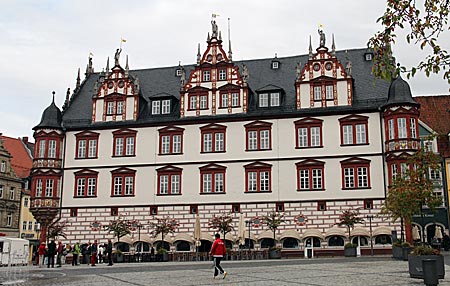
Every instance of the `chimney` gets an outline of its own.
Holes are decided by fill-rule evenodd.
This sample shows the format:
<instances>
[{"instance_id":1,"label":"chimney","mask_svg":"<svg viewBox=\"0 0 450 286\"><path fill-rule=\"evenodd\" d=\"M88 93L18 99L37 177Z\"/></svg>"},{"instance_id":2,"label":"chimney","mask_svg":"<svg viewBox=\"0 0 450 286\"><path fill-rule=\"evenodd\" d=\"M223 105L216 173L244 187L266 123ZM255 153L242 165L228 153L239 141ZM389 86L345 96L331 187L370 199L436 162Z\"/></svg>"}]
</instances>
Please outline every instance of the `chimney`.
<instances>
[{"instance_id":1,"label":"chimney","mask_svg":"<svg viewBox=\"0 0 450 286\"><path fill-rule=\"evenodd\" d=\"M28 137L26 136L22 138L22 140L26 145L28 142Z\"/></svg>"}]
</instances>

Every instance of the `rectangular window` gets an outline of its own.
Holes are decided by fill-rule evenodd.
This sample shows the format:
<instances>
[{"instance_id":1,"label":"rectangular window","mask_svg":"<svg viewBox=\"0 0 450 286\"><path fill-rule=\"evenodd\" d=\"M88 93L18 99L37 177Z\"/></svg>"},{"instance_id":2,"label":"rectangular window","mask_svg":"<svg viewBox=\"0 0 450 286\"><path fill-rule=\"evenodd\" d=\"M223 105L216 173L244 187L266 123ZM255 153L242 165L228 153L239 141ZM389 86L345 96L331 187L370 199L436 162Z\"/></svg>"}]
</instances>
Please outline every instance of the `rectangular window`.
<instances>
[{"instance_id":1,"label":"rectangular window","mask_svg":"<svg viewBox=\"0 0 450 286\"><path fill-rule=\"evenodd\" d=\"M192 110L196 110L197 108L197 96L193 95L194 96L190 96L189 101L189 109Z\"/></svg>"},{"instance_id":2,"label":"rectangular window","mask_svg":"<svg viewBox=\"0 0 450 286\"><path fill-rule=\"evenodd\" d=\"M54 181L53 179L49 179L47 180L46 181L46 185L45 196L48 197L53 197L53 191Z\"/></svg>"},{"instance_id":3,"label":"rectangular window","mask_svg":"<svg viewBox=\"0 0 450 286\"><path fill-rule=\"evenodd\" d=\"M406 122L406 118L399 118L397 119L398 131L398 138L405 138L407 137Z\"/></svg>"},{"instance_id":4,"label":"rectangular window","mask_svg":"<svg viewBox=\"0 0 450 286\"><path fill-rule=\"evenodd\" d=\"M320 169L312 169L312 185L313 189L322 189L322 170Z\"/></svg>"},{"instance_id":5,"label":"rectangular window","mask_svg":"<svg viewBox=\"0 0 450 286\"><path fill-rule=\"evenodd\" d=\"M79 140L78 143L78 151L77 158L85 158L86 156L86 140Z\"/></svg>"},{"instance_id":6,"label":"rectangular window","mask_svg":"<svg viewBox=\"0 0 450 286\"><path fill-rule=\"evenodd\" d=\"M48 158L56 158L56 140L49 140L48 154Z\"/></svg>"},{"instance_id":7,"label":"rectangular window","mask_svg":"<svg viewBox=\"0 0 450 286\"><path fill-rule=\"evenodd\" d=\"M221 94L221 107L228 107L228 94Z\"/></svg>"},{"instance_id":8,"label":"rectangular window","mask_svg":"<svg viewBox=\"0 0 450 286\"><path fill-rule=\"evenodd\" d=\"M122 101L117 101L117 113L118 115L122 115L123 114L123 110L124 102Z\"/></svg>"},{"instance_id":9,"label":"rectangular window","mask_svg":"<svg viewBox=\"0 0 450 286\"><path fill-rule=\"evenodd\" d=\"M170 100L162 100L162 106L161 113L164 114L169 114L170 112Z\"/></svg>"},{"instance_id":10,"label":"rectangular window","mask_svg":"<svg viewBox=\"0 0 450 286\"><path fill-rule=\"evenodd\" d=\"M398 174L398 168L397 164L392 164L391 167L392 180L395 180Z\"/></svg>"},{"instance_id":11,"label":"rectangular window","mask_svg":"<svg viewBox=\"0 0 450 286\"><path fill-rule=\"evenodd\" d=\"M219 80L226 80L226 70L224 69L220 69L219 72Z\"/></svg>"},{"instance_id":12,"label":"rectangular window","mask_svg":"<svg viewBox=\"0 0 450 286\"><path fill-rule=\"evenodd\" d=\"M239 93L235 92L233 92L232 95L232 107L238 107L239 105Z\"/></svg>"},{"instance_id":13,"label":"rectangular window","mask_svg":"<svg viewBox=\"0 0 450 286\"><path fill-rule=\"evenodd\" d=\"M410 118L410 124L411 138L417 138L416 125L416 119L414 118Z\"/></svg>"},{"instance_id":14,"label":"rectangular window","mask_svg":"<svg viewBox=\"0 0 450 286\"><path fill-rule=\"evenodd\" d=\"M216 193L220 192L224 192L224 174L222 173L216 173L215 172L214 190Z\"/></svg>"},{"instance_id":15,"label":"rectangular window","mask_svg":"<svg viewBox=\"0 0 450 286\"><path fill-rule=\"evenodd\" d=\"M2 161L0 167L0 172L4 172L2 173L6 172L6 162L4 161Z\"/></svg>"},{"instance_id":16,"label":"rectangular window","mask_svg":"<svg viewBox=\"0 0 450 286\"><path fill-rule=\"evenodd\" d=\"M220 152L224 151L224 133L215 133L215 150L216 152Z\"/></svg>"},{"instance_id":17,"label":"rectangular window","mask_svg":"<svg viewBox=\"0 0 450 286\"><path fill-rule=\"evenodd\" d=\"M318 203L317 210L320 211L325 211L327 210L326 203L325 201L319 201Z\"/></svg>"},{"instance_id":18,"label":"rectangular window","mask_svg":"<svg viewBox=\"0 0 450 286\"><path fill-rule=\"evenodd\" d=\"M232 212L235 213L240 213L240 204L232 204Z\"/></svg>"},{"instance_id":19,"label":"rectangular window","mask_svg":"<svg viewBox=\"0 0 450 286\"><path fill-rule=\"evenodd\" d=\"M354 170L353 168L344 168L344 183L345 188L354 188L355 185Z\"/></svg>"},{"instance_id":20,"label":"rectangular window","mask_svg":"<svg viewBox=\"0 0 450 286\"><path fill-rule=\"evenodd\" d=\"M265 171L261 171L263 172L260 172L260 192L269 191L269 172Z\"/></svg>"},{"instance_id":21,"label":"rectangular window","mask_svg":"<svg viewBox=\"0 0 450 286\"><path fill-rule=\"evenodd\" d=\"M351 125L344 125L343 128L343 144L346 145L353 144L353 126Z\"/></svg>"},{"instance_id":22,"label":"rectangular window","mask_svg":"<svg viewBox=\"0 0 450 286\"><path fill-rule=\"evenodd\" d=\"M24 207L28 207L29 199L30 198L26 197L24 199Z\"/></svg>"},{"instance_id":23,"label":"rectangular window","mask_svg":"<svg viewBox=\"0 0 450 286\"><path fill-rule=\"evenodd\" d=\"M160 114L161 112L160 106L160 102L159 100L156 100L152 101L152 114Z\"/></svg>"},{"instance_id":24,"label":"rectangular window","mask_svg":"<svg viewBox=\"0 0 450 286\"><path fill-rule=\"evenodd\" d=\"M299 147L308 147L308 128L298 128L298 143Z\"/></svg>"},{"instance_id":25,"label":"rectangular window","mask_svg":"<svg viewBox=\"0 0 450 286\"><path fill-rule=\"evenodd\" d=\"M40 140L39 143L39 158L44 158L45 156L46 141L44 140Z\"/></svg>"},{"instance_id":26,"label":"rectangular window","mask_svg":"<svg viewBox=\"0 0 450 286\"><path fill-rule=\"evenodd\" d=\"M169 180L169 176L167 175L161 175L159 181L160 179L160 194L168 194L169 188L168 182Z\"/></svg>"},{"instance_id":27,"label":"rectangular window","mask_svg":"<svg viewBox=\"0 0 450 286\"><path fill-rule=\"evenodd\" d=\"M124 195L133 195L134 191L133 192L134 181L134 177L130 177L129 176L125 177L125 190Z\"/></svg>"},{"instance_id":28,"label":"rectangular window","mask_svg":"<svg viewBox=\"0 0 450 286\"><path fill-rule=\"evenodd\" d=\"M208 97L205 95L201 95L200 98L200 109L207 109L208 107L207 101Z\"/></svg>"},{"instance_id":29,"label":"rectangular window","mask_svg":"<svg viewBox=\"0 0 450 286\"><path fill-rule=\"evenodd\" d=\"M117 196L121 195L122 189L122 177L114 177L114 195Z\"/></svg>"},{"instance_id":30,"label":"rectangular window","mask_svg":"<svg viewBox=\"0 0 450 286\"><path fill-rule=\"evenodd\" d=\"M114 102L110 101L108 102L107 103L107 115L113 115L114 113Z\"/></svg>"},{"instance_id":31,"label":"rectangular window","mask_svg":"<svg viewBox=\"0 0 450 286\"><path fill-rule=\"evenodd\" d=\"M40 197L42 196L43 186L42 179L37 179L36 182L36 197Z\"/></svg>"},{"instance_id":32,"label":"rectangular window","mask_svg":"<svg viewBox=\"0 0 450 286\"><path fill-rule=\"evenodd\" d=\"M28 230L31 230L29 231L33 230L33 223L34 222L30 221L28 223Z\"/></svg>"},{"instance_id":33,"label":"rectangular window","mask_svg":"<svg viewBox=\"0 0 450 286\"><path fill-rule=\"evenodd\" d=\"M268 94L260 94L259 97L259 107L268 107Z\"/></svg>"},{"instance_id":34,"label":"rectangular window","mask_svg":"<svg viewBox=\"0 0 450 286\"><path fill-rule=\"evenodd\" d=\"M89 158L93 158L97 157L97 141L95 138L94 140L90 140L88 141L89 143L89 147L88 156Z\"/></svg>"},{"instance_id":35,"label":"rectangular window","mask_svg":"<svg viewBox=\"0 0 450 286\"><path fill-rule=\"evenodd\" d=\"M210 72L209 70L205 70L204 72L203 70L203 81L210 81Z\"/></svg>"},{"instance_id":36,"label":"rectangular window","mask_svg":"<svg viewBox=\"0 0 450 286\"><path fill-rule=\"evenodd\" d=\"M26 230L27 228L27 221L23 221L22 230Z\"/></svg>"},{"instance_id":37,"label":"rectangular window","mask_svg":"<svg viewBox=\"0 0 450 286\"><path fill-rule=\"evenodd\" d=\"M210 173L205 173L207 174L203 174L203 192L206 193L211 193L212 191L212 174Z\"/></svg>"},{"instance_id":38,"label":"rectangular window","mask_svg":"<svg viewBox=\"0 0 450 286\"><path fill-rule=\"evenodd\" d=\"M212 133L207 133L203 134L203 151L206 152L212 152Z\"/></svg>"},{"instance_id":39,"label":"rectangular window","mask_svg":"<svg viewBox=\"0 0 450 286\"><path fill-rule=\"evenodd\" d=\"M359 167L357 168L358 176L358 187L368 187L368 171L367 167Z\"/></svg>"},{"instance_id":40,"label":"rectangular window","mask_svg":"<svg viewBox=\"0 0 450 286\"><path fill-rule=\"evenodd\" d=\"M71 208L70 211L70 217L77 217L77 208Z\"/></svg>"},{"instance_id":41,"label":"rectangular window","mask_svg":"<svg viewBox=\"0 0 450 286\"><path fill-rule=\"evenodd\" d=\"M121 156L123 155L123 151L124 139L123 137L119 137L115 139L115 150L114 155L117 156Z\"/></svg>"},{"instance_id":42,"label":"rectangular window","mask_svg":"<svg viewBox=\"0 0 450 286\"><path fill-rule=\"evenodd\" d=\"M173 138L173 153L177 154L181 153L181 135L175 135L171 138Z\"/></svg>"},{"instance_id":43,"label":"rectangular window","mask_svg":"<svg viewBox=\"0 0 450 286\"><path fill-rule=\"evenodd\" d=\"M161 137L161 153L164 154L169 154L170 152L170 137L169 135L165 135Z\"/></svg>"},{"instance_id":44,"label":"rectangular window","mask_svg":"<svg viewBox=\"0 0 450 286\"><path fill-rule=\"evenodd\" d=\"M260 149L265 150L270 148L269 140L269 130L261 130L260 133Z\"/></svg>"},{"instance_id":45,"label":"rectangular window","mask_svg":"<svg viewBox=\"0 0 450 286\"><path fill-rule=\"evenodd\" d=\"M309 182L309 170L305 169L303 169L299 171L300 183L300 189L303 190L308 190L310 189Z\"/></svg>"},{"instance_id":46,"label":"rectangular window","mask_svg":"<svg viewBox=\"0 0 450 286\"><path fill-rule=\"evenodd\" d=\"M88 185L87 196L95 196L96 184L96 178L88 178Z\"/></svg>"},{"instance_id":47,"label":"rectangular window","mask_svg":"<svg viewBox=\"0 0 450 286\"><path fill-rule=\"evenodd\" d=\"M388 120L388 128L389 140L393 139L395 138L394 121L395 120L392 119Z\"/></svg>"},{"instance_id":48,"label":"rectangular window","mask_svg":"<svg viewBox=\"0 0 450 286\"><path fill-rule=\"evenodd\" d=\"M280 104L280 93L271 93L270 96L271 96L270 99L270 106L279 106Z\"/></svg>"},{"instance_id":49,"label":"rectangular window","mask_svg":"<svg viewBox=\"0 0 450 286\"><path fill-rule=\"evenodd\" d=\"M365 144L366 142L366 128L365 124L357 124L356 127L356 144Z\"/></svg>"},{"instance_id":50,"label":"rectangular window","mask_svg":"<svg viewBox=\"0 0 450 286\"><path fill-rule=\"evenodd\" d=\"M158 207L156 206L151 206L150 209L150 215L157 215L158 213Z\"/></svg>"},{"instance_id":51,"label":"rectangular window","mask_svg":"<svg viewBox=\"0 0 450 286\"><path fill-rule=\"evenodd\" d=\"M14 200L15 198L15 188L11 187L13 188L10 188L9 195L9 200Z\"/></svg>"},{"instance_id":52,"label":"rectangular window","mask_svg":"<svg viewBox=\"0 0 450 286\"><path fill-rule=\"evenodd\" d=\"M320 101L322 98L322 90L321 86L314 86L313 91L314 89L314 100L316 101Z\"/></svg>"},{"instance_id":53,"label":"rectangular window","mask_svg":"<svg viewBox=\"0 0 450 286\"><path fill-rule=\"evenodd\" d=\"M256 192L257 190L257 172L248 172L248 176L247 180L248 184L248 192Z\"/></svg>"},{"instance_id":54,"label":"rectangular window","mask_svg":"<svg viewBox=\"0 0 450 286\"><path fill-rule=\"evenodd\" d=\"M248 149L251 150L257 150L257 131L249 131L248 134Z\"/></svg>"},{"instance_id":55,"label":"rectangular window","mask_svg":"<svg viewBox=\"0 0 450 286\"><path fill-rule=\"evenodd\" d=\"M364 200L364 209L373 209L373 200L372 200L366 199L368 200Z\"/></svg>"},{"instance_id":56,"label":"rectangular window","mask_svg":"<svg viewBox=\"0 0 450 286\"><path fill-rule=\"evenodd\" d=\"M118 208L116 207L112 207L110 210L110 215L113 216L117 216L118 214Z\"/></svg>"},{"instance_id":57,"label":"rectangular window","mask_svg":"<svg viewBox=\"0 0 450 286\"><path fill-rule=\"evenodd\" d=\"M310 128L311 136L311 146L314 147L321 146L320 133L320 127L312 127Z\"/></svg>"},{"instance_id":58,"label":"rectangular window","mask_svg":"<svg viewBox=\"0 0 450 286\"><path fill-rule=\"evenodd\" d=\"M328 100L332 100L334 99L333 86L334 85L326 85L326 99Z\"/></svg>"},{"instance_id":59,"label":"rectangular window","mask_svg":"<svg viewBox=\"0 0 450 286\"><path fill-rule=\"evenodd\" d=\"M134 155L134 137L127 137L126 140L126 155Z\"/></svg>"},{"instance_id":60,"label":"rectangular window","mask_svg":"<svg viewBox=\"0 0 450 286\"><path fill-rule=\"evenodd\" d=\"M12 214L13 213L9 212L7 214L7 226L12 226Z\"/></svg>"},{"instance_id":61,"label":"rectangular window","mask_svg":"<svg viewBox=\"0 0 450 286\"><path fill-rule=\"evenodd\" d=\"M77 181L77 196L79 197L84 196L85 192L85 178L78 178Z\"/></svg>"},{"instance_id":62,"label":"rectangular window","mask_svg":"<svg viewBox=\"0 0 450 286\"><path fill-rule=\"evenodd\" d=\"M276 208L277 212L283 212L285 211L284 204L285 203L280 202L278 203L276 203Z\"/></svg>"},{"instance_id":63,"label":"rectangular window","mask_svg":"<svg viewBox=\"0 0 450 286\"><path fill-rule=\"evenodd\" d=\"M176 174L177 175L171 175L171 193L174 194L179 194L180 192L180 175Z\"/></svg>"}]
</instances>

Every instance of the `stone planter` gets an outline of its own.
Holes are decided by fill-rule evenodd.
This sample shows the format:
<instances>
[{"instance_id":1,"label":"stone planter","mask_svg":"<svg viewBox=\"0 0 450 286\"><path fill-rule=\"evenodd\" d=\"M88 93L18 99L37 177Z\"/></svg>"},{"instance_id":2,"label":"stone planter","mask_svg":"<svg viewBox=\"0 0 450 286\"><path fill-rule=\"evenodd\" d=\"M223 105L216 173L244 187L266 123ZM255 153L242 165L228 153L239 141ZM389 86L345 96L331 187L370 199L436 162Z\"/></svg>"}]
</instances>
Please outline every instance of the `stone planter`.
<instances>
[{"instance_id":1,"label":"stone planter","mask_svg":"<svg viewBox=\"0 0 450 286\"><path fill-rule=\"evenodd\" d=\"M344 256L347 257L356 257L357 255L357 251L356 247L349 247L344 249Z\"/></svg>"},{"instance_id":2,"label":"stone planter","mask_svg":"<svg viewBox=\"0 0 450 286\"><path fill-rule=\"evenodd\" d=\"M161 262L167 262L169 259L169 255L167 252L165 253L156 254L156 261Z\"/></svg>"},{"instance_id":3,"label":"stone planter","mask_svg":"<svg viewBox=\"0 0 450 286\"><path fill-rule=\"evenodd\" d=\"M408 260L408 264L410 276L412 278L416 278L423 279L423 275L422 262L425 259L436 259L437 274L439 279L443 279L445 275L444 260L444 256L440 255L422 255L418 256L414 255L409 255Z\"/></svg>"},{"instance_id":4,"label":"stone planter","mask_svg":"<svg viewBox=\"0 0 450 286\"><path fill-rule=\"evenodd\" d=\"M114 253L113 256L113 261L117 263L121 263L124 262L124 255L121 253Z\"/></svg>"},{"instance_id":5,"label":"stone planter","mask_svg":"<svg viewBox=\"0 0 450 286\"><path fill-rule=\"evenodd\" d=\"M392 249L392 257L395 259L401 260L403 259L403 255L402 248L401 246L393 246Z\"/></svg>"},{"instance_id":6,"label":"stone planter","mask_svg":"<svg viewBox=\"0 0 450 286\"><path fill-rule=\"evenodd\" d=\"M272 249L274 250L269 250L269 259L281 259L281 250L277 249Z\"/></svg>"}]
</instances>

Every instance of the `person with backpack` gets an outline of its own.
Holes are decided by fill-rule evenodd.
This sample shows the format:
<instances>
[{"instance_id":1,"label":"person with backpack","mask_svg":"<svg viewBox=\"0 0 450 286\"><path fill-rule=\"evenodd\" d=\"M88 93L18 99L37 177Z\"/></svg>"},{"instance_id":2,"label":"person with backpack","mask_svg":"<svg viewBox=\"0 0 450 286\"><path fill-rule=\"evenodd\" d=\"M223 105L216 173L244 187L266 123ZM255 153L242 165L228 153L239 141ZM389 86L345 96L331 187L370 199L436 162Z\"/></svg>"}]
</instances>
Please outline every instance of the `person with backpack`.
<instances>
[{"instance_id":1,"label":"person with backpack","mask_svg":"<svg viewBox=\"0 0 450 286\"><path fill-rule=\"evenodd\" d=\"M72 266L77 266L78 264L78 259L80 252L80 247L78 242L77 241L73 247L73 252L72 250L73 257L72 262Z\"/></svg>"},{"instance_id":2,"label":"person with backpack","mask_svg":"<svg viewBox=\"0 0 450 286\"><path fill-rule=\"evenodd\" d=\"M211 248L210 255L212 255L214 260L214 279L218 276L219 272L223 275L222 279L225 279L227 275L227 272L223 270L223 269L220 265L220 263L226 253L226 248L224 243L220 238L220 234L216 232L215 237L216 239L213 244Z\"/></svg>"}]
</instances>

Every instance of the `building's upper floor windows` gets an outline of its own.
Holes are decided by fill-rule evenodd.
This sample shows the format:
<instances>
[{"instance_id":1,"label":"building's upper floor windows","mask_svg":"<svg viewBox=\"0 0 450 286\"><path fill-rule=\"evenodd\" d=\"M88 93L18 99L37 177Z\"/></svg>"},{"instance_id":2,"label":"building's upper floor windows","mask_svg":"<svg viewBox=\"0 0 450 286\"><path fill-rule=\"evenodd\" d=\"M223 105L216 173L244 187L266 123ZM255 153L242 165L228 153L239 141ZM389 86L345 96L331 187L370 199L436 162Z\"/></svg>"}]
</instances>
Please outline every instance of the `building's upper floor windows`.
<instances>
[{"instance_id":1,"label":"building's upper floor windows","mask_svg":"<svg viewBox=\"0 0 450 286\"><path fill-rule=\"evenodd\" d=\"M259 106L260 108L269 107L275 107L280 106L280 92L272 92L268 93L261 93L258 95L259 99Z\"/></svg>"},{"instance_id":2,"label":"building's upper floor windows","mask_svg":"<svg viewBox=\"0 0 450 286\"><path fill-rule=\"evenodd\" d=\"M171 100L169 99L165 99L161 100L152 100L152 113L153 115L164 114L169 114L170 112L170 104Z\"/></svg>"},{"instance_id":3,"label":"building's upper floor windows","mask_svg":"<svg viewBox=\"0 0 450 286\"><path fill-rule=\"evenodd\" d=\"M219 107L222 108L228 108L231 104L231 107L238 107L240 106L239 91L233 91L227 92L221 92L220 95L220 103Z\"/></svg>"},{"instance_id":4,"label":"building's upper floor windows","mask_svg":"<svg viewBox=\"0 0 450 286\"><path fill-rule=\"evenodd\" d=\"M32 190L33 195L34 193L34 197L41 198L39 197L55 198L60 197L61 189L61 183L60 179L56 176L51 176L50 178L47 174L45 177L39 176L33 177Z\"/></svg>"},{"instance_id":5,"label":"building's upper floor windows","mask_svg":"<svg viewBox=\"0 0 450 286\"><path fill-rule=\"evenodd\" d=\"M112 184L111 197L115 197L134 196L135 192L135 177L136 171L131 169L125 168L122 168L111 171L112 177Z\"/></svg>"},{"instance_id":6,"label":"building's upper floor windows","mask_svg":"<svg viewBox=\"0 0 450 286\"><path fill-rule=\"evenodd\" d=\"M40 133L36 138L36 144L37 148L35 148L35 154L36 158L45 158L54 159L61 158L61 154L60 145L61 139L60 141L61 136L60 135L55 133L55 132L50 133L52 134L46 134L42 136Z\"/></svg>"},{"instance_id":7,"label":"building's upper floor windows","mask_svg":"<svg viewBox=\"0 0 450 286\"><path fill-rule=\"evenodd\" d=\"M169 165L164 167L163 167L156 170L158 175L158 184L157 195L181 195L181 188L182 170L183 169Z\"/></svg>"},{"instance_id":8,"label":"building's upper floor windows","mask_svg":"<svg viewBox=\"0 0 450 286\"><path fill-rule=\"evenodd\" d=\"M312 148L323 147L322 136L322 127L323 121L319 119L309 118L305 118L294 122L296 131L296 148Z\"/></svg>"},{"instance_id":9,"label":"building's upper floor windows","mask_svg":"<svg viewBox=\"0 0 450 286\"><path fill-rule=\"evenodd\" d=\"M97 195L98 172L90 170L83 170L74 173L75 177L75 184L74 197L96 197Z\"/></svg>"},{"instance_id":10,"label":"building's upper floor windows","mask_svg":"<svg viewBox=\"0 0 450 286\"><path fill-rule=\"evenodd\" d=\"M182 154L183 150L183 135L184 129L176 127L167 127L159 130L159 154L162 155L178 154Z\"/></svg>"},{"instance_id":11,"label":"building's upper floor windows","mask_svg":"<svg viewBox=\"0 0 450 286\"><path fill-rule=\"evenodd\" d=\"M200 109L201 110L208 109L208 94L204 92L200 93L190 93L188 97L188 101L189 103L188 108L189 106L188 110L196 110Z\"/></svg>"},{"instance_id":12,"label":"building's upper floor windows","mask_svg":"<svg viewBox=\"0 0 450 286\"><path fill-rule=\"evenodd\" d=\"M319 191L325 189L324 184L324 162L313 160L306 160L296 164L297 170L297 190L302 191Z\"/></svg>"},{"instance_id":13,"label":"building's upper floor windows","mask_svg":"<svg viewBox=\"0 0 450 286\"><path fill-rule=\"evenodd\" d=\"M120 95L111 95L106 97L105 98L105 109L106 115L110 116L115 115L121 115L124 113L125 109L125 97Z\"/></svg>"},{"instance_id":14,"label":"building's upper floor windows","mask_svg":"<svg viewBox=\"0 0 450 286\"><path fill-rule=\"evenodd\" d=\"M0 166L0 172L1 172L5 173L6 171L6 161L1 161Z\"/></svg>"},{"instance_id":15,"label":"building's upper floor windows","mask_svg":"<svg viewBox=\"0 0 450 286\"><path fill-rule=\"evenodd\" d=\"M93 158L97 158L98 156L98 142L99 134L93 132L86 131L75 134L76 138L76 149L75 158L80 159Z\"/></svg>"},{"instance_id":16,"label":"building's upper floor windows","mask_svg":"<svg viewBox=\"0 0 450 286\"><path fill-rule=\"evenodd\" d=\"M0 199L3 199L3 195L4 185L0 185Z\"/></svg>"},{"instance_id":17,"label":"building's upper floor windows","mask_svg":"<svg viewBox=\"0 0 450 286\"><path fill-rule=\"evenodd\" d=\"M341 160L342 178L342 189L366 189L371 187L370 182L370 160L355 157L342 161Z\"/></svg>"},{"instance_id":18,"label":"building's upper floor windows","mask_svg":"<svg viewBox=\"0 0 450 286\"><path fill-rule=\"evenodd\" d=\"M272 149L271 148L271 129L272 123L269 123L260 121L256 121L245 125L246 131L246 151L268 150Z\"/></svg>"},{"instance_id":19,"label":"building's upper floor windows","mask_svg":"<svg viewBox=\"0 0 450 286\"><path fill-rule=\"evenodd\" d=\"M215 164L210 164L200 168L200 191L202 194L217 193L225 193L225 179L226 167Z\"/></svg>"},{"instance_id":20,"label":"building's upper floor windows","mask_svg":"<svg viewBox=\"0 0 450 286\"><path fill-rule=\"evenodd\" d=\"M136 147L135 144L137 131L132 130L128 129L120 129L122 130L114 131L113 134L113 157L117 157L134 156Z\"/></svg>"},{"instance_id":21,"label":"building's upper floor windows","mask_svg":"<svg viewBox=\"0 0 450 286\"><path fill-rule=\"evenodd\" d=\"M272 165L259 162L254 163L250 164L244 166L245 170L246 186L246 193L265 192L271 192L271 171Z\"/></svg>"},{"instance_id":22,"label":"building's upper floor windows","mask_svg":"<svg viewBox=\"0 0 450 286\"><path fill-rule=\"evenodd\" d=\"M210 70L204 70L203 73L203 81L206 82L210 81L211 79L211 74Z\"/></svg>"},{"instance_id":23,"label":"building's upper floor windows","mask_svg":"<svg viewBox=\"0 0 450 286\"><path fill-rule=\"evenodd\" d=\"M341 132L341 146L350 145L364 145L369 143L368 138L368 117L357 115L350 115L343 118L339 119Z\"/></svg>"},{"instance_id":24,"label":"building's upper floor windows","mask_svg":"<svg viewBox=\"0 0 450 286\"><path fill-rule=\"evenodd\" d=\"M15 188L13 187L11 187L9 193L9 200L14 200L15 198Z\"/></svg>"},{"instance_id":25,"label":"building's upper floor windows","mask_svg":"<svg viewBox=\"0 0 450 286\"><path fill-rule=\"evenodd\" d=\"M405 139L407 138L416 139L418 138L418 127L417 118L409 114L402 113L392 118L390 117L387 119L385 127L386 127L386 137L388 140ZM401 112L402 110L398 111Z\"/></svg>"},{"instance_id":26,"label":"building's upper floor windows","mask_svg":"<svg viewBox=\"0 0 450 286\"><path fill-rule=\"evenodd\" d=\"M221 152L225 152L226 140L226 126L215 124L211 124L200 128L201 130L201 153Z\"/></svg>"},{"instance_id":27,"label":"building's upper floor windows","mask_svg":"<svg viewBox=\"0 0 450 286\"><path fill-rule=\"evenodd\" d=\"M218 72L218 79L221 80L226 80L227 78L226 69L219 69Z\"/></svg>"},{"instance_id":28,"label":"building's upper floor windows","mask_svg":"<svg viewBox=\"0 0 450 286\"><path fill-rule=\"evenodd\" d=\"M27 197L25 197L24 200L24 207L28 207L29 202L29 198Z\"/></svg>"}]
</instances>

